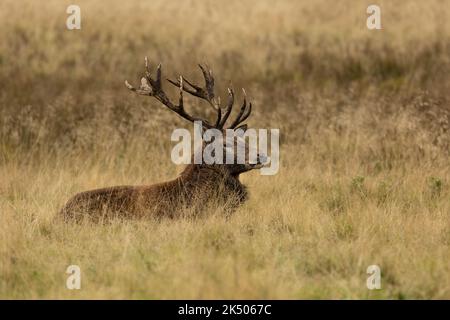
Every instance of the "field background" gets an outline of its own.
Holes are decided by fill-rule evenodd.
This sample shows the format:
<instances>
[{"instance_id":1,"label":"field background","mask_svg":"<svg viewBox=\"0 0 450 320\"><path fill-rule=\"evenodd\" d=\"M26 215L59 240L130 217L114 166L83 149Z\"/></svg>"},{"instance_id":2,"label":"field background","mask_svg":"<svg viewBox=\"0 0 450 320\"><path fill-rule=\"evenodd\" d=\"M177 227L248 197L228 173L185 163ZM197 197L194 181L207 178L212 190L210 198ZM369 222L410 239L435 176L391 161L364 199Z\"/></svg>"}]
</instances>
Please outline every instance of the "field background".
<instances>
[{"instance_id":1,"label":"field background","mask_svg":"<svg viewBox=\"0 0 450 320\"><path fill-rule=\"evenodd\" d=\"M279 298L360 298L367 299L450 298L450 98L450 15L448 1L375 1L381 6L383 30L368 31L366 27L366 7L374 1L278 1L258 0L236 1L94 1L76 0L81 9L82 30L66 30L66 7L74 1L43 1L1 0L0 11L0 298L243 298L256 299ZM128 184L148 184L174 178L181 169L170 163L170 132L176 127L192 128L152 99L131 94L123 84L125 79L136 84L143 70L143 58L147 55L153 66L161 61L167 78L182 74L199 81L198 62L208 63L215 72L219 93L224 97L230 79L235 89L245 87L255 107L249 124L257 128L281 128L281 168L276 176L261 176L256 171L241 177L250 190L250 200L227 221L217 208L203 218L161 221L116 221L108 225L67 225L53 220L59 208L76 192L104 186ZM65 286L67 265L80 265L82 273L82 290L68 290ZM382 274L382 289L371 291L366 288L366 267L379 264ZM193 99L186 102L194 112L208 114L205 107Z\"/></svg>"}]
</instances>

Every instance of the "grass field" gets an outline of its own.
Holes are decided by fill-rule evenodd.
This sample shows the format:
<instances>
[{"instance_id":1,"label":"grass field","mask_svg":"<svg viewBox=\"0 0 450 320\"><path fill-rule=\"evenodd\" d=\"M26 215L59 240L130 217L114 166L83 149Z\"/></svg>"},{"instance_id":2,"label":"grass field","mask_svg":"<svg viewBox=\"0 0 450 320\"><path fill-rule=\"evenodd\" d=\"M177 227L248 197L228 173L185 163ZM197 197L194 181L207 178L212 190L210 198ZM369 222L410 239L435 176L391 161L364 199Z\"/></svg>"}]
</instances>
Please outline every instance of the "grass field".
<instances>
[{"instance_id":1,"label":"grass field","mask_svg":"<svg viewBox=\"0 0 450 320\"><path fill-rule=\"evenodd\" d=\"M65 24L68 1L1 0L0 10L0 298L107 298L164 299L168 298L323 299L373 299L450 298L450 43L450 14L446 1L380 1L383 30L366 29L366 8L373 1L270 1L266 0L186 1L77 1L82 16L81 30L67 31ZM142 72L144 55L154 64L161 62L168 78L181 73L200 81L196 63L208 63L214 71L222 97L231 79L236 89L244 86L255 107L249 125L258 128L279 128L281 137L280 170L276 176L260 176L257 171L241 176L248 188L251 198L227 220L218 208L198 218L156 221L114 221L109 224L71 224L53 220L57 212L73 193L104 186L149 184L174 178L180 170L170 159L172 129L179 127L192 128L154 100L132 94L123 85L125 78L136 84ZM381 268L381 290L366 289L366 268L375 264ZM66 289L67 266L79 265L81 272L81 290ZM210 117L205 106L192 99L188 103L190 109Z\"/></svg>"}]
</instances>

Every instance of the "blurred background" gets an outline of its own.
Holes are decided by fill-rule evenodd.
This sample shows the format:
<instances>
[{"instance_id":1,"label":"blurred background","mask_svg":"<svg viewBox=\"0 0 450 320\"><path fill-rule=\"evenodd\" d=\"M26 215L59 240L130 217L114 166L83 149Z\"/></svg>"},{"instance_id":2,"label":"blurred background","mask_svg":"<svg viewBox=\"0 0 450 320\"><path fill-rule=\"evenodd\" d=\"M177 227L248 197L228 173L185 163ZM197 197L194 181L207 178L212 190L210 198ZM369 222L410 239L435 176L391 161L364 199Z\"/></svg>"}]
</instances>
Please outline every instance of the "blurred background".
<instances>
[{"instance_id":1,"label":"blurred background","mask_svg":"<svg viewBox=\"0 0 450 320\"><path fill-rule=\"evenodd\" d=\"M202 81L196 63L206 63L213 69L220 95L225 96L230 80L235 89L246 88L255 105L255 114L250 124L259 127L281 127L285 140L299 142L308 138L312 125L343 126L332 120L335 116L364 109L364 118L381 116L388 121L390 115L406 108L409 115L421 118L429 131L426 142L448 150L448 103L446 95L450 85L450 20L446 1L380 1L382 30L368 30L366 26L366 9L370 1L240 1L112 1L106 4L100 1L78 1L81 11L81 30L67 30L65 23L68 16L66 9L71 1L18 1L4 0L1 5L0 82L0 135L3 151L42 146L52 149L83 148L98 144L98 139L121 143L138 134L152 138L153 131L172 127L163 125L164 121L184 125L176 117L152 100L130 94L123 84L125 79L136 84L143 73L144 57L148 56L153 68L161 61L165 76L172 78L181 74L197 81ZM205 110L193 99L189 105L201 112ZM370 122L376 126L377 120L370 118Z\"/></svg>"}]
</instances>

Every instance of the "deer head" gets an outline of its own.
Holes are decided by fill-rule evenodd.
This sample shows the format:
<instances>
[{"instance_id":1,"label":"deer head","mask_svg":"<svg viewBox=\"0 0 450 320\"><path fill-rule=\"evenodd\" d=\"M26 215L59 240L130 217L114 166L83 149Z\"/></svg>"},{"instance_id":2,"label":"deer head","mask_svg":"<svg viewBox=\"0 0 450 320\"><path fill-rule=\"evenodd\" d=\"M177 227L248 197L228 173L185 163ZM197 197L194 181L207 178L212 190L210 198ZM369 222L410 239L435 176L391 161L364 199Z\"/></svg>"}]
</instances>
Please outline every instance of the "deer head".
<instances>
[{"instance_id":1,"label":"deer head","mask_svg":"<svg viewBox=\"0 0 450 320\"><path fill-rule=\"evenodd\" d=\"M171 110L183 118L193 123L200 120L203 128L220 130L223 138L232 130L235 134L234 142L231 146L229 140L218 141L223 145L223 159L222 163L207 164L203 163L199 166L214 168L219 168L226 171L234 176L253 169L258 169L264 166L267 162L267 157L261 154L257 154L256 160L251 160L246 155L244 163L237 161L238 149L239 142L245 145L245 150L239 150L239 152L244 152L248 156L250 146L242 141L245 137L245 133L248 125L243 123L249 118L252 110L252 104L247 102L246 93L243 88L244 99L241 107L238 113L232 121L228 121L232 111L235 99L235 95L232 88L228 88L228 98L225 106L221 105L220 98L216 98L214 87L215 82L212 71L199 64L199 67L203 75L205 83L203 87L195 84L181 76L176 80L167 79L168 82L179 88L179 97L177 105L171 101L168 96L164 91L162 86L161 63L156 67L156 78L152 78L149 65L147 58L145 58L145 75L141 79L141 83L139 88L134 87L126 81L125 82L128 89L140 95L150 96L155 98ZM205 119L191 115L185 110L183 96L184 91L203 100L215 111L216 115L215 121L211 122ZM227 155L233 153L234 160L233 164L225 164ZM203 148L207 147L208 143L204 143ZM227 122L232 122L228 125L227 126Z\"/></svg>"}]
</instances>

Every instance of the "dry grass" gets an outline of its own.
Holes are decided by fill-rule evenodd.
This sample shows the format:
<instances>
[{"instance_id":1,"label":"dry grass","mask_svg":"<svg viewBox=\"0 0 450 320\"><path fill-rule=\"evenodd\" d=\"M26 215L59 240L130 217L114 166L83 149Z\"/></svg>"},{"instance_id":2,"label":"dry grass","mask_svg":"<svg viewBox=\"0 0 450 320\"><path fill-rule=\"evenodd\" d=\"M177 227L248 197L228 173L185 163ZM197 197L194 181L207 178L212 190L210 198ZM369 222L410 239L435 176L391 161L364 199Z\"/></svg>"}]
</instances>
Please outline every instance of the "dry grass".
<instances>
[{"instance_id":1,"label":"dry grass","mask_svg":"<svg viewBox=\"0 0 450 320\"><path fill-rule=\"evenodd\" d=\"M255 1L111 1L78 1L82 11L82 31L66 31L65 24L67 1L1 1L0 84L0 298L426 298L450 298L450 153L450 104L448 99L450 62L450 17L444 1L381 1L383 31L368 31L365 26L367 0L351 6L345 1ZM221 215L220 209L211 210L205 218L162 221L116 221L108 225L73 225L52 221L55 213L71 195L82 190L110 185L155 183L174 177L177 169L170 161L170 133L173 128L188 125L151 100L129 94L123 85L123 80L137 80L145 54L154 62L162 61L169 77L180 71L196 78L195 62L209 62L219 80L221 93L231 78L235 87L245 86L255 104L251 126L281 128L281 169L277 176L244 175L243 179L250 189L251 199L228 220ZM82 271L82 290L66 290L66 269L69 264L78 264ZM378 263L382 272L382 290L370 291L366 288L366 267ZM197 113L202 107L191 101Z\"/></svg>"}]
</instances>

